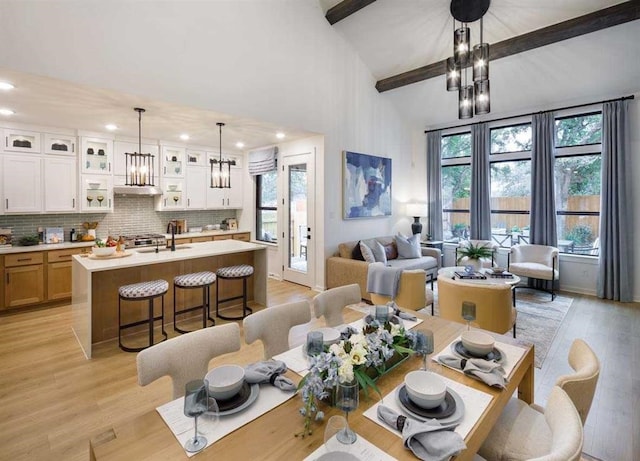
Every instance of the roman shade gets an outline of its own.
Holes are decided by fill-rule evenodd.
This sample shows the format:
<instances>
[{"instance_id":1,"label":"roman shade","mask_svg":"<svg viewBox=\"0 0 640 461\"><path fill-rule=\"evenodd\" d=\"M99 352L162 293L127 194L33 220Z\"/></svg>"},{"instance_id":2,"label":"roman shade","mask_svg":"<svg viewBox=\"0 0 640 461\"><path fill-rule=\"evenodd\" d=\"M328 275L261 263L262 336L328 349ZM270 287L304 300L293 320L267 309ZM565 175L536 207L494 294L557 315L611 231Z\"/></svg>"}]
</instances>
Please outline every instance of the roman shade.
<instances>
[{"instance_id":1,"label":"roman shade","mask_svg":"<svg viewBox=\"0 0 640 461\"><path fill-rule=\"evenodd\" d=\"M275 170L277 166L277 159L278 147L271 147L254 151L250 151L248 155L248 169L250 175L260 175Z\"/></svg>"}]
</instances>

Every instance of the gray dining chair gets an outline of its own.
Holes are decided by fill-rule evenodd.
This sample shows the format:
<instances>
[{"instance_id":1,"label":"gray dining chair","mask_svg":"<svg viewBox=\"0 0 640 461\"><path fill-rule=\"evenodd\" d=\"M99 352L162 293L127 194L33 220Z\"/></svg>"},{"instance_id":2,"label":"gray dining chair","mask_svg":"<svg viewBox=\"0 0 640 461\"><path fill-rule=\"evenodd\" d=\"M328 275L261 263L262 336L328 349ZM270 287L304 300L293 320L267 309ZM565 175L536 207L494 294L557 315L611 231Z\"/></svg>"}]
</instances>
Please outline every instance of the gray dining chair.
<instances>
[{"instance_id":1,"label":"gray dining chair","mask_svg":"<svg viewBox=\"0 0 640 461\"><path fill-rule=\"evenodd\" d=\"M309 301L302 301L273 306L254 313L244 318L243 323L244 336L246 344L251 344L257 340L261 340L264 350L264 358L267 360L278 354L283 352L289 349L289 332L292 327L310 322L311 318L311 311Z\"/></svg>"},{"instance_id":2,"label":"gray dining chair","mask_svg":"<svg viewBox=\"0 0 640 461\"><path fill-rule=\"evenodd\" d=\"M344 324L344 318L342 312L345 307L352 304L356 304L360 302L362 298L359 284L351 284L326 290L320 293L313 298L313 304L314 314L316 318L324 317L326 326L333 327Z\"/></svg>"},{"instance_id":3,"label":"gray dining chair","mask_svg":"<svg viewBox=\"0 0 640 461\"><path fill-rule=\"evenodd\" d=\"M186 383L192 380L204 378L208 371L208 365L211 359L226 353L238 351L241 347L239 326L236 322L222 325L205 328L175 337L139 352L136 358L139 385L145 386L164 376L171 376L173 388L173 399L183 396Z\"/></svg>"}]
</instances>

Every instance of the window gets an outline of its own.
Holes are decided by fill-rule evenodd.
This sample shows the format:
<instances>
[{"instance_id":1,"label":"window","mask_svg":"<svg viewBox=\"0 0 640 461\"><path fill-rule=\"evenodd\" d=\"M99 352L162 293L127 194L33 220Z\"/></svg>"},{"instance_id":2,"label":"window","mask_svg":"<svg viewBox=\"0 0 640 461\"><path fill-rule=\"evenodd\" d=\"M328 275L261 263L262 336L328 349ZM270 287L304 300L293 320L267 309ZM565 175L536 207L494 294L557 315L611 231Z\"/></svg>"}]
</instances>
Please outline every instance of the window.
<instances>
[{"instance_id":1,"label":"window","mask_svg":"<svg viewBox=\"0 0 640 461\"><path fill-rule=\"evenodd\" d=\"M443 232L445 241L454 242L469 238L470 213L469 215L470 201L471 171L471 133L466 133L443 136L441 145L442 161L442 173L441 178L442 184Z\"/></svg>"},{"instance_id":2,"label":"window","mask_svg":"<svg viewBox=\"0 0 640 461\"><path fill-rule=\"evenodd\" d=\"M601 177L601 144L602 128L601 113L592 113L556 119L556 157L554 174L556 197L558 247L562 252L594 256L599 254L599 236Z\"/></svg>"},{"instance_id":3,"label":"window","mask_svg":"<svg viewBox=\"0 0 640 461\"><path fill-rule=\"evenodd\" d=\"M275 170L260 175L256 175L256 239L259 240L272 243L277 243L277 171Z\"/></svg>"}]
</instances>

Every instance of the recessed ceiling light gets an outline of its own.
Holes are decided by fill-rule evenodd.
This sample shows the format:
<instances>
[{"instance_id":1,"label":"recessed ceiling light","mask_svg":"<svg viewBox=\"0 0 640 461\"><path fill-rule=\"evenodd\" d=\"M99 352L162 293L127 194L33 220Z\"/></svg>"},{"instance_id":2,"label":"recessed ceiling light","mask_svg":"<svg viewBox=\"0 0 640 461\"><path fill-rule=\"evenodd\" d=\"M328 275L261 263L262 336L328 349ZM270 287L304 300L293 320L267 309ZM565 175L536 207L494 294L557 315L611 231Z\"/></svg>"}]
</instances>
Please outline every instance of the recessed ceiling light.
<instances>
[{"instance_id":1,"label":"recessed ceiling light","mask_svg":"<svg viewBox=\"0 0 640 461\"><path fill-rule=\"evenodd\" d=\"M0 81L0 90L11 90L15 88L11 83Z\"/></svg>"},{"instance_id":2,"label":"recessed ceiling light","mask_svg":"<svg viewBox=\"0 0 640 461\"><path fill-rule=\"evenodd\" d=\"M4 108L1 108L0 110L0 114L3 115L7 116L15 114L16 113L12 110Z\"/></svg>"},{"instance_id":3,"label":"recessed ceiling light","mask_svg":"<svg viewBox=\"0 0 640 461\"><path fill-rule=\"evenodd\" d=\"M181 140L185 140L183 141L189 140L189 138L190 138L188 134L182 134L179 136Z\"/></svg>"},{"instance_id":4,"label":"recessed ceiling light","mask_svg":"<svg viewBox=\"0 0 640 461\"><path fill-rule=\"evenodd\" d=\"M278 132L277 134L276 132L276 137L279 139L283 139L285 138L285 134L282 132Z\"/></svg>"},{"instance_id":5,"label":"recessed ceiling light","mask_svg":"<svg viewBox=\"0 0 640 461\"><path fill-rule=\"evenodd\" d=\"M242 142L237 142L236 145L237 148L242 148L246 145Z\"/></svg>"},{"instance_id":6,"label":"recessed ceiling light","mask_svg":"<svg viewBox=\"0 0 640 461\"><path fill-rule=\"evenodd\" d=\"M114 124L109 124L105 125L105 127L107 130L112 131L116 130L119 128Z\"/></svg>"}]
</instances>

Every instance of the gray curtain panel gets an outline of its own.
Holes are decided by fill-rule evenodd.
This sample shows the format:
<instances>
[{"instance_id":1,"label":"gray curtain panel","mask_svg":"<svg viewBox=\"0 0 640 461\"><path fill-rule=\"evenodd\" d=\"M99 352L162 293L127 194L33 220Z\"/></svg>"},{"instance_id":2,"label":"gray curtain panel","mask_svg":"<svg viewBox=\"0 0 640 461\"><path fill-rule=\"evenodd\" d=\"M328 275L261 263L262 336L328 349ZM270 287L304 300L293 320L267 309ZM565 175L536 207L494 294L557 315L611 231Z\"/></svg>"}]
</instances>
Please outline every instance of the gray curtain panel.
<instances>
[{"instance_id":1,"label":"gray curtain panel","mask_svg":"<svg viewBox=\"0 0 640 461\"><path fill-rule=\"evenodd\" d=\"M472 170L470 201L470 235L472 239L483 240L491 240L491 215L490 192L490 166L489 162L490 146L490 131L485 123L478 123L471 126L472 147L471 172Z\"/></svg>"},{"instance_id":2,"label":"gray curtain panel","mask_svg":"<svg viewBox=\"0 0 640 461\"><path fill-rule=\"evenodd\" d=\"M556 214L554 182L554 152L555 120L553 112L533 114L532 123L531 207L530 228L530 244L557 246Z\"/></svg>"},{"instance_id":3,"label":"gray curtain panel","mask_svg":"<svg viewBox=\"0 0 640 461\"><path fill-rule=\"evenodd\" d=\"M630 157L628 100L604 103L602 122L602 175L600 221L600 250L597 287L597 297L626 302L632 301L633 295L632 283L633 277L633 247L632 234L633 218L632 213L633 209L630 179L631 162Z\"/></svg>"},{"instance_id":4,"label":"gray curtain panel","mask_svg":"<svg viewBox=\"0 0 640 461\"><path fill-rule=\"evenodd\" d=\"M427 234L431 240L443 240L442 213L441 171L441 132L440 130L427 133L427 153L426 157L428 206L428 223Z\"/></svg>"}]
</instances>

